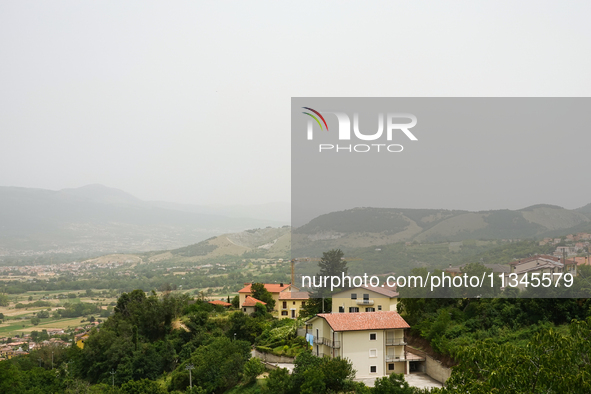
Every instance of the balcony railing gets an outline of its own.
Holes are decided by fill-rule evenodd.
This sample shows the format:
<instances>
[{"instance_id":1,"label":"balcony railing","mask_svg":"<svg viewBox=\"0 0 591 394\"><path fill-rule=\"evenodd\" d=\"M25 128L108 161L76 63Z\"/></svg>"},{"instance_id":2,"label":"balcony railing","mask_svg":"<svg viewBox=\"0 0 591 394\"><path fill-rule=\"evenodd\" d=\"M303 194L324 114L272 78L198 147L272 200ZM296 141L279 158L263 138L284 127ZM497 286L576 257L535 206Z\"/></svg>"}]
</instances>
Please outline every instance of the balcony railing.
<instances>
[{"instance_id":1,"label":"balcony railing","mask_svg":"<svg viewBox=\"0 0 591 394\"><path fill-rule=\"evenodd\" d=\"M386 345L389 346L402 346L407 344L404 339L405 338L396 338L392 339L386 339Z\"/></svg>"},{"instance_id":2,"label":"balcony railing","mask_svg":"<svg viewBox=\"0 0 591 394\"><path fill-rule=\"evenodd\" d=\"M358 300L356 301L357 305L374 305L374 300L364 299L362 300Z\"/></svg>"},{"instance_id":3,"label":"balcony railing","mask_svg":"<svg viewBox=\"0 0 591 394\"><path fill-rule=\"evenodd\" d=\"M404 355L394 356L396 355L386 355L386 362L391 362L406 361Z\"/></svg>"},{"instance_id":4,"label":"balcony railing","mask_svg":"<svg viewBox=\"0 0 591 394\"><path fill-rule=\"evenodd\" d=\"M314 336L314 344L325 345L332 348L340 348L340 341L334 341L327 338Z\"/></svg>"}]
</instances>

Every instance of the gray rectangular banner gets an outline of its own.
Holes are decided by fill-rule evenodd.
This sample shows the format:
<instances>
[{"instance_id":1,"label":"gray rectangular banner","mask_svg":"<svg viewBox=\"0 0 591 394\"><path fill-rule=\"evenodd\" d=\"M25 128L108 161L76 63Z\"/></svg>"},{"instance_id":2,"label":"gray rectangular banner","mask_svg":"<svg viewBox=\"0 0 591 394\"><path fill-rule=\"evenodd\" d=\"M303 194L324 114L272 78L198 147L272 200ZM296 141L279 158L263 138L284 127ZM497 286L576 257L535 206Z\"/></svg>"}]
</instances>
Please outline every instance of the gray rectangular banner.
<instances>
[{"instance_id":1,"label":"gray rectangular banner","mask_svg":"<svg viewBox=\"0 0 591 394\"><path fill-rule=\"evenodd\" d=\"M591 105L590 98L292 98L292 257L296 264L296 286L327 294L347 287L370 286L384 287L410 297L587 297L591 292L591 265L588 257L591 234L591 186L589 181ZM318 267L324 254L332 250L342 250L347 272Z\"/></svg>"}]
</instances>

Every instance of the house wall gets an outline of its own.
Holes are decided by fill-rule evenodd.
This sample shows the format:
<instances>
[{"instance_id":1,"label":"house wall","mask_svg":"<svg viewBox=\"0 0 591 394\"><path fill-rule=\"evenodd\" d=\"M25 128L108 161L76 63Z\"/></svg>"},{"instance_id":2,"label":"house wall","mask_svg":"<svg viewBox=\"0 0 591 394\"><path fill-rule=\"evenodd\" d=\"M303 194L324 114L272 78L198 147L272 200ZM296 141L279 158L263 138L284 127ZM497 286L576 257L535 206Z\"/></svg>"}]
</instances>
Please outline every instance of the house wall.
<instances>
[{"instance_id":1,"label":"house wall","mask_svg":"<svg viewBox=\"0 0 591 394\"><path fill-rule=\"evenodd\" d=\"M299 317L300 311L307 300L297 300L290 299L286 300L279 300L276 305L276 309L278 309L277 317L280 319L287 318L292 318L292 310L296 311L295 312L295 318ZM284 301L286 303L286 307L283 306ZM287 314L283 313L287 312Z\"/></svg>"},{"instance_id":2,"label":"house wall","mask_svg":"<svg viewBox=\"0 0 591 394\"><path fill-rule=\"evenodd\" d=\"M350 359L354 368L357 372L356 377L360 378L373 377L380 377L385 375L385 336L383 330L369 331L364 330L362 331L350 331L342 333L341 349L343 357ZM370 349L376 349L376 357L370 357ZM376 333L376 340L370 340L370 333ZM370 366L376 366L376 372L371 374L370 370Z\"/></svg>"},{"instance_id":3,"label":"house wall","mask_svg":"<svg viewBox=\"0 0 591 394\"><path fill-rule=\"evenodd\" d=\"M349 307L358 307L360 312L366 312L365 308L370 307L375 308L375 311L378 311L378 305L381 305L382 311L396 311L397 299L396 297L392 298L386 296L370 290L362 288L355 288L335 294L332 299L332 309L333 313L339 313L339 307L344 307L344 313L349 313ZM369 294L369 305L359 304L358 301L363 301L363 294ZM358 299L351 299L351 294L356 294Z\"/></svg>"},{"instance_id":4,"label":"house wall","mask_svg":"<svg viewBox=\"0 0 591 394\"><path fill-rule=\"evenodd\" d=\"M321 356L325 355L330 356L335 356L335 357L339 355L339 349L334 349L326 345L318 343L317 338L326 338L332 340L333 336L333 332L326 320L320 318L315 320L312 325L312 329L308 329L308 333L312 334L315 337L312 352L315 355ZM335 333L335 335L340 337L339 333Z\"/></svg>"},{"instance_id":5,"label":"house wall","mask_svg":"<svg viewBox=\"0 0 591 394\"><path fill-rule=\"evenodd\" d=\"M256 308L253 306L248 306L244 307L244 306L240 309L242 309L243 313L250 315L256 311Z\"/></svg>"}]
</instances>

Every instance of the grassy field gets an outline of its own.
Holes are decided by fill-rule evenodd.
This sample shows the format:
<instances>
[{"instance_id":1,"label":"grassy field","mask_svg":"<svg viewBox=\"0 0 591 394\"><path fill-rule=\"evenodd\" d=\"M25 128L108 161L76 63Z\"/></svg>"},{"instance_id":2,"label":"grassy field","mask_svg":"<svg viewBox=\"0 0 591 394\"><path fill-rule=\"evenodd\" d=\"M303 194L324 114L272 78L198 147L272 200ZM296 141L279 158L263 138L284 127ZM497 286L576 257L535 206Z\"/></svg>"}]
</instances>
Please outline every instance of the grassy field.
<instances>
[{"instance_id":1,"label":"grassy field","mask_svg":"<svg viewBox=\"0 0 591 394\"><path fill-rule=\"evenodd\" d=\"M56 291L28 292L22 294L9 296L11 302L8 306L0 307L0 312L10 319L5 319L0 326L0 336L4 336L25 333L35 330L40 331L44 329L63 329L74 328L88 324L88 319L90 316L82 317L57 319L52 317L41 319L41 322L36 326L31 323L31 319L36 313L50 309L51 313L65 303L69 303L73 304L82 302L106 305L117 301L117 298L113 298L98 296L87 297L85 291L63 291ZM49 302L52 306L44 307L14 308L16 304L21 303L27 305L39 300ZM83 297L54 299L53 296L60 294L66 295L70 293L79 294ZM93 289L93 292L98 293L103 289ZM95 319L100 319L99 315L94 314ZM43 299L43 297L49 297L49 299ZM85 320L84 324L80 320ZM28 301L31 296L32 300Z\"/></svg>"},{"instance_id":2,"label":"grassy field","mask_svg":"<svg viewBox=\"0 0 591 394\"><path fill-rule=\"evenodd\" d=\"M54 319L50 318L46 319L42 319L40 324L36 326L31 324L30 319L14 321L13 319L0 325L0 336L14 335L16 334L27 333L34 330L39 331L46 329L63 329L74 328L88 324L88 317L81 317L65 319ZM85 323L81 323L81 320L85 320ZM98 318L97 314L94 318Z\"/></svg>"}]
</instances>

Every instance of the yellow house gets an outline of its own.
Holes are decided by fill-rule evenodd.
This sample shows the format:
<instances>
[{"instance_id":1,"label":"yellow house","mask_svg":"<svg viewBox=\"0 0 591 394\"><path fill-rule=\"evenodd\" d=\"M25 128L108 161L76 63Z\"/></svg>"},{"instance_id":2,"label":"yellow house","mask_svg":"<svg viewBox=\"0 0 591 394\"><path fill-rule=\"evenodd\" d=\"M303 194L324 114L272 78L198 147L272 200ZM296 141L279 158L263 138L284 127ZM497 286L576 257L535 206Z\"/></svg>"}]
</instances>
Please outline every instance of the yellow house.
<instances>
[{"instance_id":1,"label":"yellow house","mask_svg":"<svg viewBox=\"0 0 591 394\"><path fill-rule=\"evenodd\" d=\"M342 314L334 313L317 315L306 322L306 337L309 343L312 342L313 355L320 356L348 358L351 362L358 378L366 378L386 376L392 373L400 373L407 374L409 370L409 360L405 349L406 345L404 331L410 327L396 311L383 311L372 313L362 313Z\"/></svg>"},{"instance_id":2,"label":"yellow house","mask_svg":"<svg viewBox=\"0 0 591 394\"><path fill-rule=\"evenodd\" d=\"M308 292L297 291L298 289L294 287L289 288L279 293L279 303L276 305L280 311L280 315L278 316L280 319L285 318L290 318L295 319L299 316L301 308L304 307L309 298Z\"/></svg>"},{"instance_id":3,"label":"yellow house","mask_svg":"<svg viewBox=\"0 0 591 394\"><path fill-rule=\"evenodd\" d=\"M89 335L88 333L84 333L76 336L76 344L79 348L83 349L85 340L89 337Z\"/></svg>"},{"instance_id":4,"label":"yellow house","mask_svg":"<svg viewBox=\"0 0 591 394\"><path fill-rule=\"evenodd\" d=\"M309 297L307 292L302 292L296 287L289 284L280 283L278 284L264 284L265 289L270 292L275 302L275 307L272 313L275 317L282 318L298 318L301 307L304 306ZM238 291L239 296L240 306L243 309L243 305L247 298L252 296L251 283L246 283L244 288Z\"/></svg>"},{"instance_id":5,"label":"yellow house","mask_svg":"<svg viewBox=\"0 0 591 394\"><path fill-rule=\"evenodd\" d=\"M393 288L385 287L377 287L363 286L349 289L333 294L332 299L332 309L333 313L373 312L379 311L397 311L396 307L398 300L398 294Z\"/></svg>"}]
</instances>

